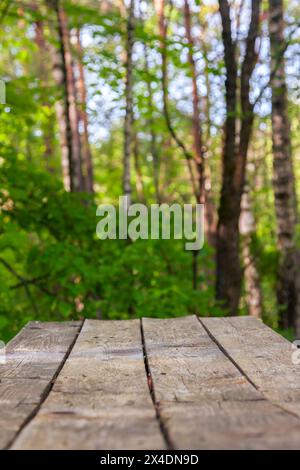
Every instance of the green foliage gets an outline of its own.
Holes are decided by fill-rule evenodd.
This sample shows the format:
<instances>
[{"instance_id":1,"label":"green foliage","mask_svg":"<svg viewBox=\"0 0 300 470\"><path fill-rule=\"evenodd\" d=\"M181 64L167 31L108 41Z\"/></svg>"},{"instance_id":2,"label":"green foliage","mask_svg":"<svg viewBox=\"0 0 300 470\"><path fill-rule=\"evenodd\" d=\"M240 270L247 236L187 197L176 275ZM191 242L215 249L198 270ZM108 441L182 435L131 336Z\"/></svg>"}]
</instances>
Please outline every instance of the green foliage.
<instances>
[{"instance_id":1,"label":"green foliage","mask_svg":"<svg viewBox=\"0 0 300 470\"><path fill-rule=\"evenodd\" d=\"M96 237L95 230L97 222L95 203L85 195L65 192L56 178L15 156L2 162L0 181L1 186L0 259L0 336L6 340L30 319L49 320L77 319L83 316L109 319L148 316L178 316L197 311L204 314L221 314L221 309L214 305L212 287L203 280L201 288L197 291L193 290L191 274L192 254L184 250L182 242L177 240L161 241L150 241L140 240L130 243L120 240L99 241ZM209 250L202 250L199 263L208 267L210 256Z\"/></svg>"},{"instance_id":2,"label":"green foliage","mask_svg":"<svg viewBox=\"0 0 300 470\"><path fill-rule=\"evenodd\" d=\"M99 241L96 237L96 203L116 203L122 192L123 148L126 18L120 2L110 2L86 1L62 0L62 4L67 15L69 28L78 27L81 31L84 54L82 58L87 86L87 104L95 181L95 198L64 192L61 181L61 153L55 106L65 90L55 87L50 47L60 47L52 32L56 21L55 14L46 7L46 2L38 2L38 8L24 8L17 2L10 2L9 14L1 18L0 41L1 45L0 78L6 81L8 106L0 106L0 339L6 340L16 333L23 324L32 319L47 320L75 319L84 316L108 319L148 316L178 316L196 312L202 315L219 315L226 314L214 300L214 253L206 245L199 254L198 291L193 288L192 253L185 251L180 240ZM134 127L137 158L143 183L143 198L149 204L156 201L151 133L155 134L159 169L160 189L164 202L192 202L193 192L183 154L169 134L163 110L161 71L161 48L156 14L152 2L143 2L142 15L136 20L134 59ZM211 197L218 208L221 185L222 126L224 121L224 64L219 17L215 3L195 1L192 18L195 46L193 50L196 61L200 97L201 121L207 166L211 174ZM249 157L256 169L248 174L256 226L251 248L261 279L264 318L273 328L278 328L278 312L275 293L279 255L276 245L276 227L272 181L272 158L270 116L264 114L269 105L268 97L257 112ZM168 31L167 46L169 110L173 128L191 152L193 147L191 95L192 91L191 74L182 10L176 4L167 6ZM299 95L293 68L289 63L289 92L292 141L295 163L299 161ZM41 52L35 37L36 21L42 22L46 51ZM132 162L132 196L134 201L141 201L137 183L137 170ZM251 85L256 96L263 73L267 70L264 65ZM295 164L295 178L299 192L300 166ZM288 7L290 19L296 17L295 4ZM246 301L242 299L240 313L247 314ZM300 224L297 229L297 242L300 247ZM153 97L149 102L149 83ZM293 332L282 332L290 338Z\"/></svg>"}]
</instances>

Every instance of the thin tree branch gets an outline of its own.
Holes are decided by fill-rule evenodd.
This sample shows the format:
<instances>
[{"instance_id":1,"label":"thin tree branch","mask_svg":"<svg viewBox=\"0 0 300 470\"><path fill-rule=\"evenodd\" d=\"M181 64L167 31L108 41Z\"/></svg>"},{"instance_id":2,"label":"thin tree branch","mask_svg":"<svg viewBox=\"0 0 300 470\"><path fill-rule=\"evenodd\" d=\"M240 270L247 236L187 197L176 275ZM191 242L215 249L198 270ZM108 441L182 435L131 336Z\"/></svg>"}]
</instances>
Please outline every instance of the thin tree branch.
<instances>
[{"instance_id":1,"label":"thin tree branch","mask_svg":"<svg viewBox=\"0 0 300 470\"><path fill-rule=\"evenodd\" d=\"M0 258L0 263L13 275L18 279L23 287L28 298L36 315L39 315L39 311L35 302L31 294L30 290L26 281L23 277L18 274L15 270L6 260L1 257Z\"/></svg>"},{"instance_id":2,"label":"thin tree branch","mask_svg":"<svg viewBox=\"0 0 300 470\"><path fill-rule=\"evenodd\" d=\"M280 60L281 58L285 53L292 41L292 37L295 32L297 31L300 26L300 22L296 24L296 25L292 30L289 35L289 39L286 41L284 46L278 55L275 66L271 71L268 82L261 89L259 94L253 103L253 109L256 105L261 99L263 95L266 90L270 85L277 72L280 65Z\"/></svg>"},{"instance_id":3,"label":"thin tree branch","mask_svg":"<svg viewBox=\"0 0 300 470\"><path fill-rule=\"evenodd\" d=\"M12 289L16 289L20 287L24 286L24 284L29 285L37 285L40 281L48 278L50 274L46 274L32 279L23 279L21 282L14 285L9 288Z\"/></svg>"},{"instance_id":4,"label":"thin tree branch","mask_svg":"<svg viewBox=\"0 0 300 470\"><path fill-rule=\"evenodd\" d=\"M192 166L191 161L194 160L193 155L189 152L184 143L179 137L176 132L172 124L169 110L168 97L167 70L167 40L168 22L165 17L164 10L164 0L159 0L161 1L156 1L156 7L159 19L160 45L161 50L162 66L162 74L161 79L163 95L163 111L167 127L172 138L180 149L181 149L186 159L189 171L194 194L197 200L198 198L198 192L196 184ZM174 5L170 2L171 9Z\"/></svg>"}]
</instances>

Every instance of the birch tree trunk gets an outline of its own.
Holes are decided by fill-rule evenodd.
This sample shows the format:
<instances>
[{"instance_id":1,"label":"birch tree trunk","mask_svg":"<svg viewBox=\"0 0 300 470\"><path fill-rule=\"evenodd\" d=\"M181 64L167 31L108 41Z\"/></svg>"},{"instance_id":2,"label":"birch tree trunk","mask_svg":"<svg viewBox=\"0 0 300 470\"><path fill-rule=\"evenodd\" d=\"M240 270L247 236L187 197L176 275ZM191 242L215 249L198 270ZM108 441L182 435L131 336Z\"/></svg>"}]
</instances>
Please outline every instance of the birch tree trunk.
<instances>
[{"instance_id":1,"label":"birch tree trunk","mask_svg":"<svg viewBox=\"0 0 300 470\"><path fill-rule=\"evenodd\" d=\"M271 77L272 99L272 130L273 152L273 181L275 197L275 209L277 221L278 248L280 252L279 281L277 292L278 301L281 313L281 323L284 328L295 327L299 336L300 332L300 273L299 256L295 244L296 208L294 170L293 170L289 119L288 114L287 91L286 87L284 54L285 46L284 31L283 0L269 0L269 23L271 54Z\"/></svg>"},{"instance_id":2,"label":"birch tree trunk","mask_svg":"<svg viewBox=\"0 0 300 470\"><path fill-rule=\"evenodd\" d=\"M87 104L87 95L83 62L83 53L80 36L80 30L76 27L74 38L75 36L75 43L77 55L77 66L78 74L76 82L76 89L79 103L78 104L78 111L80 123L82 126L81 142L82 156L82 162L84 170L84 185L86 192L93 193L94 180L92 155L89 142L88 121L88 117L86 108Z\"/></svg>"},{"instance_id":3,"label":"birch tree trunk","mask_svg":"<svg viewBox=\"0 0 300 470\"><path fill-rule=\"evenodd\" d=\"M247 307L249 315L259 318L262 318L262 293L260 285L260 278L258 270L257 271L256 261L253 255L251 248L253 236L255 233L255 222L251 207L250 188L246 183L241 203L241 213L239 226L242 239L242 248L243 264Z\"/></svg>"},{"instance_id":4,"label":"birch tree trunk","mask_svg":"<svg viewBox=\"0 0 300 470\"><path fill-rule=\"evenodd\" d=\"M206 129L204 133L205 161L205 165L204 169L205 173L205 187L206 209L206 217L205 222L206 224L207 236L210 246L216 247L217 214L216 207L212 193L212 180L211 176L212 174L210 164L210 159L212 155L210 148L212 143L211 128L211 119L210 115L211 111L211 84L208 70L210 65L208 58L209 47L206 41L207 23L206 21L200 23L201 27L200 42L204 55L205 66L204 67L204 74L206 90L206 95L204 104L204 108L206 124Z\"/></svg>"},{"instance_id":5,"label":"birch tree trunk","mask_svg":"<svg viewBox=\"0 0 300 470\"><path fill-rule=\"evenodd\" d=\"M135 0L130 0L130 4L127 13L127 25L126 48L126 62L125 66L126 72L125 99L126 103L125 112L124 135L123 173L123 193L127 198L128 206L131 201L131 155L133 136L133 52L134 42L135 20Z\"/></svg>"},{"instance_id":6,"label":"birch tree trunk","mask_svg":"<svg viewBox=\"0 0 300 470\"><path fill-rule=\"evenodd\" d=\"M160 168L159 159L159 152L158 150L156 134L154 126L154 109L153 94L152 85L150 77L150 73L148 53L148 49L146 43L144 43L144 51L145 67L145 71L147 75L147 86L148 98L149 116L148 123L150 131L150 139L151 137L150 147L151 155L153 159L153 176L155 192L156 200L159 204L161 200L159 182L159 172Z\"/></svg>"},{"instance_id":7,"label":"birch tree trunk","mask_svg":"<svg viewBox=\"0 0 300 470\"><path fill-rule=\"evenodd\" d=\"M133 140L133 151L134 163L136 179L136 191L140 202L144 204L146 203L145 191L142 172L140 164L139 145L139 140L137 132L135 130Z\"/></svg>"}]
</instances>

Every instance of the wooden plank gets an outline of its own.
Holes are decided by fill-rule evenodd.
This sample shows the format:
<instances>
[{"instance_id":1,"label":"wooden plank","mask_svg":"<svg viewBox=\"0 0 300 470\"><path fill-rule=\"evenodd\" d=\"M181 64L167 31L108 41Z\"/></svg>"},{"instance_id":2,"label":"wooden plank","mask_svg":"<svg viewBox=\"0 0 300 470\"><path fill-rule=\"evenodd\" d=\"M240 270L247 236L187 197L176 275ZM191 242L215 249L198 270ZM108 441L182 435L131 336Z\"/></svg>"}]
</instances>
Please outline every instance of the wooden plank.
<instances>
[{"instance_id":1,"label":"wooden plank","mask_svg":"<svg viewBox=\"0 0 300 470\"><path fill-rule=\"evenodd\" d=\"M160 449L166 447L157 421L147 382L141 337L140 324L139 320L121 321L108 321L87 320L69 357L55 383L53 389L37 415L24 429L14 444L12 449Z\"/></svg>"},{"instance_id":2,"label":"wooden plank","mask_svg":"<svg viewBox=\"0 0 300 470\"><path fill-rule=\"evenodd\" d=\"M6 364L0 366L0 379L29 379L34 378L47 380L54 375L57 369L57 364L61 362L67 350L74 340L79 331L82 322L29 322L8 344L6 348Z\"/></svg>"},{"instance_id":3,"label":"wooden plank","mask_svg":"<svg viewBox=\"0 0 300 470\"><path fill-rule=\"evenodd\" d=\"M300 424L299 420L270 403L249 382L211 339L196 317L185 317L167 320L143 319L143 328L147 355L156 401L163 426L174 448L181 449L258 449L299 448L300 436Z\"/></svg>"},{"instance_id":4,"label":"wooden plank","mask_svg":"<svg viewBox=\"0 0 300 470\"><path fill-rule=\"evenodd\" d=\"M237 317L235 318L224 318L216 319L212 318L200 319L212 335L255 385L271 402L300 417L300 365L294 365L292 361L292 344L265 325L260 321L252 317Z\"/></svg>"},{"instance_id":5,"label":"wooden plank","mask_svg":"<svg viewBox=\"0 0 300 470\"><path fill-rule=\"evenodd\" d=\"M48 392L52 382L74 340L75 340L81 326L81 322L63 323L51 323L29 322L20 332L6 347L6 364L0 365L0 449L6 448L14 438L20 429L35 412L40 403Z\"/></svg>"}]
</instances>

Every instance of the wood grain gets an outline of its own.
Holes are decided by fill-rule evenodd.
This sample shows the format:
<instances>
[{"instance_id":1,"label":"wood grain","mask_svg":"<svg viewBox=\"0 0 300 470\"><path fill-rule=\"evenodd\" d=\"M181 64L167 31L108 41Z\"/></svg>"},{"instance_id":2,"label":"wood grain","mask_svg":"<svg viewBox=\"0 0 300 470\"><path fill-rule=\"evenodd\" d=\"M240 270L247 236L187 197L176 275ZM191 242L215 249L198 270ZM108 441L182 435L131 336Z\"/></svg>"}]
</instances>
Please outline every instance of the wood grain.
<instances>
[{"instance_id":1,"label":"wood grain","mask_svg":"<svg viewBox=\"0 0 300 470\"><path fill-rule=\"evenodd\" d=\"M23 430L14 444L12 449L160 449L165 447L149 392L145 370L139 321L107 321L87 320L69 357L58 377L50 394L37 415Z\"/></svg>"},{"instance_id":2,"label":"wood grain","mask_svg":"<svg viewBox=\"0 0 300 470\"><path fill-rule=\"evenodd\" d=\"M75 322L65 324L53 323L30 322L21 331L6 347L6 364L0 366L0 448L6 448L26 421L33 415L40 403L48 392L52 382L68 351L78 334L81 323Z\"/></svg>"},{"instance_id":3,"label":"wood grain","mask_svg":"<svg viewBox=\"0 0 300 470\"><path fill-rule=\"evenodd\" d=\"M299 391L299 366L293 366L291 360L291 344L253 318L197 318L193 316L166 320L142 319L142 335L139 321L108 321L86 320L74 346L49 392L53 377L66 356L67 345L72 345L81 324L68 323L30 324L8 345L8 364L0 367L0 446L5 447L13 440L12 449L160 449L168 447L177 449L300 449ZM143 342L146 350L146 369L143 354ZM155 402L153 407L148 382ZM148 378L145 370L152 374Z\"/></svg>"},{"instance_id":4,"label":"wood grain","mask_svg":"<svg viewBox=\"0 0 300 470\"><path fill-rule=\"evenodd\" d=\"M257 319L250 317L238 317L236 318L212 318L200 319L212 335L255 385L271 402L300 417L300 366L292 363L292 347L291 343L276 333Z\"/></svg>"},{"instance_id":5,"label":"wood grain","mask_svg":"<svg viewBox=\"0 0 300 470\"><path fill-rule=\"evenodd\" d=\"M299 448L300 438L300 424L299 420L270 403L249 382L211 339L196 317L186 317L166 320L150 319L142 319L146 349L156 402L159 408L160 417L174 448L183 449L260 449Z\"/></svg>"}]
</instances>

